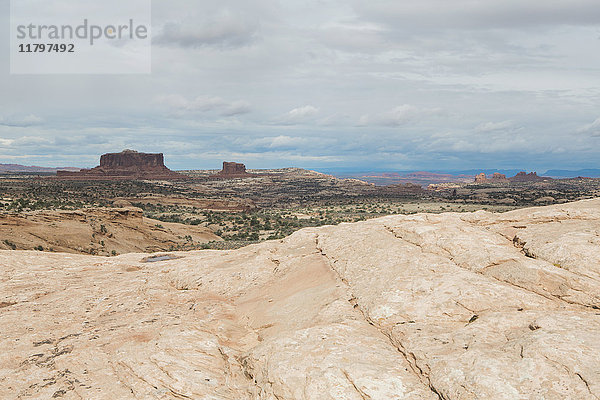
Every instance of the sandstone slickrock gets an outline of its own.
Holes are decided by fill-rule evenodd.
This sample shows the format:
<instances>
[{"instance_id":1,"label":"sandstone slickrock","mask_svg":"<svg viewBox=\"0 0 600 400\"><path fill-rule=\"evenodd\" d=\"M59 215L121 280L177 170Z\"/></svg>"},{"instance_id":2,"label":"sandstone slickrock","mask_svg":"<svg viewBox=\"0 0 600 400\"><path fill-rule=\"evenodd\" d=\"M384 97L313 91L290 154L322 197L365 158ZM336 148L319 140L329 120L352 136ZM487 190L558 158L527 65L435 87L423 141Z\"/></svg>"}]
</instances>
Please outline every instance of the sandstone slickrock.
<instances>
[{"instance_id":1,"label":"sandstone slickrock","mask_svg":"<svg viewBox=\"0 0 600 400\"><path fill-rule=\"evenodd\" d=\"M364 222L301 230L286 238L231 251L182 252L154 259L142 254L128 254L112 258L0 250L0 398L205 399L598 399L600 390L600 198L581 202L495 214L482 211L466 214L390 216Z\"/></svg>"},{"instance_id":2,"label":"sandstone slickrock","mask_svg":"<svg viewBox=\"0 0 600 400\"><path fill-rule=\"evenodd\" d=\"M48 210L14 213L0 213L0 249L32 250L40 247L47 251L104 255L109 255L114 251L119 254L133 252L153 252L188 246L196 244L222 240L206 227L164 222L143 216L143 210L135 207L128 206L123 208L91 208L75 210Z\"/></svg>"},{"instance_id":3,"label":"sandstone slickrock","mask_svg":"<svg viewBox=\"0 0 600 400\"><path fill-rule=\"evenodd\" d=\"M85 169L78 172L64 171L57 171L57 177L61 179L158 179L162 180L167 179L187 179L184 175L172 171L164 165L164 157L162 153L150 154L152 153L142 153L132 150L127 149L119 153L108 153L101 156L100 161L100 165L91 169Z\"/></svg>"}]
</instances>

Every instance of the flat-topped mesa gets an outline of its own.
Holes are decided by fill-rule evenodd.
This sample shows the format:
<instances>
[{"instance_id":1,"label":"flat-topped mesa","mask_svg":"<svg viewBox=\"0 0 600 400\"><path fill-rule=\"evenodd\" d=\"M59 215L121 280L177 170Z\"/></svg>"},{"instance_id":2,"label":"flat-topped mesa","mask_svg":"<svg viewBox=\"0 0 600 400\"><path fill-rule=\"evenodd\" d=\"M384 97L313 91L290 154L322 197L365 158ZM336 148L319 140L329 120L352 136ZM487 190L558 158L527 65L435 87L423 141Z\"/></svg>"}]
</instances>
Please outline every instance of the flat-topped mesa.
<instances>
[{"instance_id":1,"label":"flat-topped mesa","mask_svg":"<svg viewBox=\"0 0 600 400\"><path fill-rule=\"evenodd\" d=\"M142 153L132 150L125 150L119 153L108 153L101 156L100 161L100 165L91 169L85 169L78 172L57 171L57 177L63 179L171 179L187 179L184 175L172 171L164 165L164 157L162 153Z\"/></svg>"},{"instance_id":2,"label":"flat-topped mesa","mask_svg":"<svg viewBox=\"0 0 600 400\"><path fill-rule=\"evenodd\" d=\"M228 178L229 177L235 178L236 177L249 177L253 175L247 172L245 165L241 163L231 162L223 162L223 166L222 170L217 173L214 177Z\"/></svg>"},{"instance_id":3,"label":"flat-topped mesa","mask_svg":"<svg viewBox=\"0 0 600 400\"><path fill-rule=\"evenodd\" d=\"M142 153L132 150L125 150L120 153L108 153L101 156L100 161L100 167L103 168L124 169L137 168L166 169L164 162L164 157L162 153L152 154L146 153Z\"/></svg>"},{"instance_id":4,"label":"flat-topped mesa","mask_svg":"<svg viewBox=\"0 0 600 400\"><path fill-rule=\"evenodd\" d=\"M219 172L219 174L226 175L243 175L247 174L245 165L241 163L231 162L223 162L223 166L222 171Z\"/></svg>"}]
</instances>

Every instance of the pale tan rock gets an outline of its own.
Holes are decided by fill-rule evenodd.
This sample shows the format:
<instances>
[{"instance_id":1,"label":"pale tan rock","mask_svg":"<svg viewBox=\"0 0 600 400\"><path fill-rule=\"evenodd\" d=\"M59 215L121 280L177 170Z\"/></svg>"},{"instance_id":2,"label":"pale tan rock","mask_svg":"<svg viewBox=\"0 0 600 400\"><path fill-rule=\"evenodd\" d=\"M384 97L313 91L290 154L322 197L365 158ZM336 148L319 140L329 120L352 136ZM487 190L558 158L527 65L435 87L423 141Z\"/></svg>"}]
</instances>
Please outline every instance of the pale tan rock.
<instances>
[{"instance_id":1,"label":"pale tan rock","mask_svg":"<svg viewBox=\"0 0 600 400\"><path fill-rule=\"evenodd\" d=\"M496 214L487 213L392 216L359 223L302 230L283 240L268 242L233 251L178 252L156 260L144 254L128 254L111 258L23 251L0 251L0 398L184 399L597 399L600 395L600 246L600 199Z\"/></svg>"},{"instance_id":2,"label":"pale tan rock","mask_svg":"<svg viewBox=\"0 0 600 400\"><path fill-rule=\"evenodd\" d=\"M144 217L142 209L128 206L123 208L91 208L76 210L48 210L24 212L20 213L0 212L0 249L11 249L22 250L43 249L44 251L102 255L120 254L132 252L155 252L223 240L203 226L194 226L161 221Z\"/></svg>"}]
</instances>

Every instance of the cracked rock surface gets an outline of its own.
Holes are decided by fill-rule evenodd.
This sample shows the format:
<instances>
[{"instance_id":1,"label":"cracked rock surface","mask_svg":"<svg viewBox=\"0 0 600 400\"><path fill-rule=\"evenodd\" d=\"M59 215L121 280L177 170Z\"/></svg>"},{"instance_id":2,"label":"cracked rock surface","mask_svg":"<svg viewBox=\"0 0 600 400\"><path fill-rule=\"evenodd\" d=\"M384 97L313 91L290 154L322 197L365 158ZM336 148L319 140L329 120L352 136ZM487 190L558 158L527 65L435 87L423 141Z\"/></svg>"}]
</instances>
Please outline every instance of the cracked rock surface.
<instances>
[{"instance_id":1,"label":"cracked rock surface","mask_svg":"<svg viewBox=\"0 0 600 400\"><path fill-rule=\"evenodd\" d=\"M0 399L431 399L599 399L600 388L600 198L567 204L495 214L483 213L393 216L358 223L300 230L284 240L267 242L232 251L201 251L176 253L149 263L147 254L129 254L111 258L23 251L0 251Z\"/></svg>"}]
</instances>

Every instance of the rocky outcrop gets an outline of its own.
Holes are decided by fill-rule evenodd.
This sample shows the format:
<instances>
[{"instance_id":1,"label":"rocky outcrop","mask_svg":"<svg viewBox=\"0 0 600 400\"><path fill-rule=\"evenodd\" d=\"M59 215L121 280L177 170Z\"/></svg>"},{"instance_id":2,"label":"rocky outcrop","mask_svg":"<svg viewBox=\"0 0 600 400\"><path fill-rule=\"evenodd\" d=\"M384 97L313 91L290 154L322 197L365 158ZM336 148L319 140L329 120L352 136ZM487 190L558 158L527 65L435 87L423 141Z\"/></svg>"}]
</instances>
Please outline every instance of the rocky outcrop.
<instances>
[{"instance_id":1,"label":"rocky outcrop","mask_svg":"<svg viewBox=\"0 0 600 400\"><path fill-rule=\"evenodd\" d=\"M538 176L536 172L532 172L528 173L522 171L518 173L513 177L512 177L508 179L512 182L537 182L547 180L551 180L552 178Z\"/></svg>"},{"instance_id":2,"label":"rocky outcrop","mask_svg":"<svg viewBox=\"0 0 600 400\"><path fill-rule=\"evenodd\" d=\"M481 173L476 176L474 182L477 183L499 183L508 182L508 179L507 179L505 174L498 173L496 172L489 178L484 174L486 173Z\"/></svg>"},{"instance_id":3,"label":"rocky outcrop","mask_svg":"<svg viewBox=\"0 0 600 400\"><path fill-rule=\"evenodd\" d=\"M485 173L479 173L475 178L474 182L477 183L482 183L487 182L487 178Z\"/></svg>"},{"instance_id":4,"label":"rocky outcrop","mask_svg":"<svg viewBox=\"0 0 600 400\"><path fill-rule=\"evenodd\" d=\"M494 173L493 174L491 178L492 181L507 181L507 178L505 174L497 173L498 172Z\"/></svg>"},{"instance_id":5,"label":"rocky outcrop","mask_svg":"<svg viewBox=\"0 0 600 400\"><path fill-rule=\"evenodd\" d=\"M119 153L110 153L102 155L100 159L100 165L94 168L87 170L82 170L78 172L62 171L57 171L57 177L63 179L149 179L153 180L187 179L184 175L173 172L164 165L164 157L162 153L153 154L145 153L141 153L131 150L125 150Z\"/></svg>"},{"instance_id":6,"label":"rocky outcrop","mask_svg":"<svg viewBox=\"0 0 600 400\"><path fill-rule=\"evenodd\" d=\"M600 199L494 214L487 212L391 216L358 223L300 230L288 238L232 251L179 252L151 258L137 253L110 258L0 250L0 341L5 344L0 355L0 398L43 398L148 399L216 398L223 399L597 399L600 395L600 238Z\"/></svg>"},{"instance_id":7,"label":"rocky outcrop","mask_svg":"<svg viewBox=\"0 0 600 400\"><path fill-rule=\"evenodd\" d=\"M174 248L191 248L210 241L218 241L223 240L204 227L165 222L144 217L142 209L136 208L124 201L120 201L121 208L90 208L78 210L51 210L24 212L17 214L0 212L0 249L32 250L37 249L46 251L106 255L134 252L152 252L168 250Z\"/></svg>"},{"instance_id":8,"label":"rocky outcrop","mask_svg":"<svg viewBox=\"0 0 600 400\"><path fill-rule=\"evenodd\" d=\"M253 175L247 172L246 173L246 168L244 164L240 163L232 162L223 162L223 166L222 170L217 173L216 177L225 178L248 177Z\"/></svg>"},{"instance_id":9,"label":"rocky outcrop","mask_svg":"<svg viewBox=\"0 0 600 400\"><path fill-rule=\"evenodd\" d=\"M164 164L164 158L162 153L155 154L141 153L131 150L125 150L120 153L108 153L101 156L99 168L112 169L145 169L149 170L166 168Z\"/></svg>"}]
</instances>

